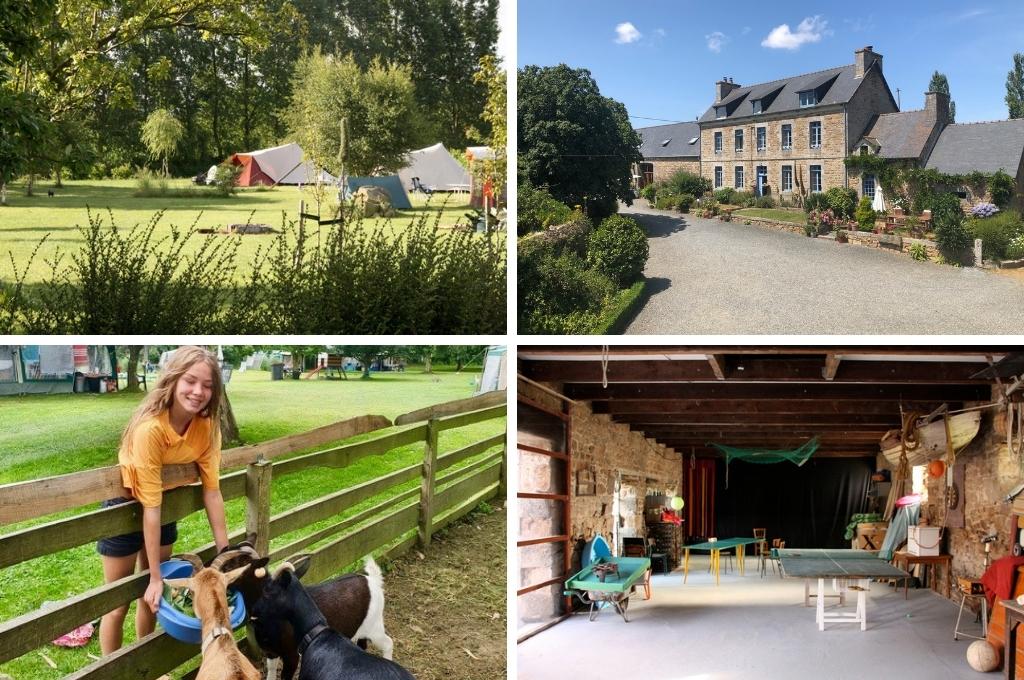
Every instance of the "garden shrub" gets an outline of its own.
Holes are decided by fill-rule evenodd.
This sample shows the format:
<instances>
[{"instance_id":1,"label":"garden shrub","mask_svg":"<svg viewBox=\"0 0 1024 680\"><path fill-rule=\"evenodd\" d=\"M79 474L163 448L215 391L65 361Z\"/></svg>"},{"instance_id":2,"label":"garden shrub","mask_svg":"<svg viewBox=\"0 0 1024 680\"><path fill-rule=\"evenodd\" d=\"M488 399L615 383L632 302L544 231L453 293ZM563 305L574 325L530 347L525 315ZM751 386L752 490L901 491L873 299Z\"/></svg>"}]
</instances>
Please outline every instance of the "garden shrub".
<instances>
[{"instance_id":1,"label":"garden shrub","mask_svg":"<svg viewBox=\"0 0 1024 680\"><path fill-rule=\"evenodd\" d=\"M680 212L687 213L696 200L696 198L691 194L682 194L677 197L677 206Z\"/></svg>"},{"instance_id":2,"label":"garden shrub","mask_svg":"<svg viewBox=\"0 0 1024 680\"><path fill-rule=\"evenodd\" d=\"M640 197L644 198L649 202L653 202L655 198L658 189L657 184L651 183L644 186L639 192Z\"/></svg>"},{"instance_id":3,"label":"garden shrub","mask_svg":"<svg viewBox=\"0 0 1024 680\"><path fill-rule=\"evenodd\" d=\"M543 230L550 226L565 223L571 219L572 211L568 206L554 198L546 189L533 187L529 182L524 182L519 185L518 196L517 234L521 236L533 231Z\"/></svg>"},{"instance_id":4,"label":"garden shrub","mask_svg":"<svg viewBox=\"0 0 1024 680\"><path fill-rule=\"evenodd\" d=\"M129 179L133 177L136 171L133 168L130 163L123 163L110 169L110 176L114 179Z\"/></svg>"},{"instance_id":5,"label":"garden shrub","mask_svg":"<svg viewBox=\"0 0 1024 680\"><path fill-rule=\"evenodd\" d=\"M915 243L910 245L908 252L912 259L916 261L925 261L929 259L927 249L925 245L920 243Z\"/></svg>"},{"instance_id":6,"label":"garden shrub","mask_svg":"<svg viewBox=\"0 0 1024 680\"><path fill-rule=\"evenodd\" d=\"M815 211L821 212L822 211L831 208L823 193L811 193L804 199L804 211L808 213Z\"/></svg>"},{"instance_id":7,"label":"garden shrub","mask_svg":"<svg viewBox=\"0 0 1024 680\"><path fill-rule=\"evenodd\" d=\"M555 256L550 250L539 248L528 253L525 268L522 254L519 261L518 290L520 317L520 331L527 333L586 333L589 325L596 321L602 307L615 291L614 283L599 272L587 268L583 260L570 252Z\"/></svg>"},{"instance_id":8,"label":"garden shrub","mask_svg":"<svg viewBox=\"0 0 1024 680\"><path fill-rule=\"evenodd\" d=\"M1006 248L1006 255L1007 259L1024 259L1024 232L1011 239Z\"/></svg>"},{"instance_id":9,"label":"garden shrub","mask_svg":"<svg viewBox=\"0 0 1024 680\"><path fill-rule=\"evenodd\" d=\"M589 218L577 211L571 214L569 221L542 232L531 234L519 241L521 249L526 244L536 241L548 247L553 254L560 255L567 252L575 254L580 257L585 257L588 234L593 230Z\"/></svg>"},{"instance_id":10,"label":"garden shrub","mask_svg":"<svg viewBox=\"0 0 1024 680\"><path fill-rule=\"evenodd\" d=\"M736 190L730 187L725 187L715 191L713 195L714 200L719 203L728 204L733 204Z\"/></svg>"},{"instance_id":11,"label":"garden shrub","mask_svg":"<svg viewBox=\"0 0 1024 680\"><path fill-rule=\"evenodd\" d=\"M988 181L988 189L994 203L1001 208L1005 208L1010 202L1013 196L1015 189L1015 180L1006 173L1001 170L993 174Z\"/></svg>"},{"instance_id":12,"label":"garden shrub","mask_svg":"<svg viewBox=\"0 0 1024 680\"><path fill-rule=\"evenodd\" d=\"M983 202L975 205L970 209L971 216L977 218L984 218L991 217L999 212L999 208L993 204Z\"/></svg>"},{"instance_id":13,"label":"garden shrub","mask_svg":"<svg viewBox=\"0 0 1024 680\"><path fill-rule=\"evenodd\" d=\"M733 194L731 204L741 207L749 207L753 205L754 197L752 192L740 190L735 190Z\"/></svg>"},{"instance_id":14,"label":"garden shrub","mask_svg":"<svg viewBox=\"0 0 1024 680\"><path fill-rule=\"evenodd\" d=\"M681 170L674 173L665 183L666 187L674 194L689 194L696 197L700 197L711 191L711 180L684 170Z\"/></svg>"},{"instance_id":15,"label":"garden shrub","mask_svg":"<svg viewBox=\"0 0 1024 680\"><path fill-rule=\"evenodd\" d=\"M935 194L932 200L933 225L939 250L947 262L958 263L963 261L971 244L971 236L964 224L964 217L958 197L954 194L946 193Z\"/></svg>"},{"instance_id":16,"label":"garden shrub","mask_svg":"<svg viewBox=\"0 0 1024 680\"><path fill-rule=\"evenodd\" d=\"M604 220L596 231L592 232L588 240L587 260L589 265L606 276L620 287L625 287L640 278L649 255L649 248L646 234L637 222L631 218L615 215Z\"/></svg>"},{"instance_id":17,"label":"garden shrub","mask_svg":"<svg viewBox=\"0 0 1024 680\"><path fill-rule=\"evenodd\" d=\"M655 203L656 209L671 210L676 209L679 205L679 196L672 194L663 194L657 196Z\"/></svg>"},{"instance_id":18,"label":"garden shrub","mask_svg":"<svg viewBox=\"0 0 1024 680\"><path fill-rule=\"evenodd\" d=\"M695 215L699 217L712 217L718 215L720 208L718 201L713 198L702 198L698 208L695 212Z\"/></svg>"},{"instance_id":19,"label":"garden shrub","mask_svg":"<svg viewBox=\"0 0 1024 680\"><path fill-rule=\"evenodd\" d=\"M243 170L242 166L233 164L228 160L226 160L218 166L213 185L214 191L223 196L231 196L236 190L236 183Z\"/></svg>"},{"instance_id":20,"label":"garden shrub","mask_svg":"<svg viewBox=\"0 0 1024 680\"><path fill-rule=\"evenodd\" d=\"M838 217L850 218L854 217L854 211L857 204L857 195L855 190L849 188L837 187L833 187L824 192L824 198L828 205Z\"/></svg>"},{"instance_id":21,"label":"garden shrub","mask_svg":"<svg viewBox=\"0 0 1024 680\"><path fill-rule=\"evenodd\" d=\"M982 240L983 257L990 259L1001 259L1007 256L1007 248L1009 244L1015 237L1024 232L1024 225L1020 214L1014 211L1002 211L991 217L983 218L972 217L967 219L966 227L972 238L977 238Z\"/></svg>"},{"instance_id":22,"label":"garden shrub","mask_svg":"<svg viewBox=\"0 0 1024 680\"><path fill-rule=\"evenodd\" d=\"M876 213L872 207L872 202L869 197L865 196L860 199L857 207L855 217L859 230L869 232L874 230Z\"/></svg>"},{"instance_id":23,"label":"garden shrub","mask_svg":"<svg viewBox=\"0 0 1024 680\"><path fill-rule=\"evenodd\" d=\"M767 195L756 198L754 202L754 207L767 209L776 208L776 202L774 198L770 195Z\"/></svg>"}]
</instances>

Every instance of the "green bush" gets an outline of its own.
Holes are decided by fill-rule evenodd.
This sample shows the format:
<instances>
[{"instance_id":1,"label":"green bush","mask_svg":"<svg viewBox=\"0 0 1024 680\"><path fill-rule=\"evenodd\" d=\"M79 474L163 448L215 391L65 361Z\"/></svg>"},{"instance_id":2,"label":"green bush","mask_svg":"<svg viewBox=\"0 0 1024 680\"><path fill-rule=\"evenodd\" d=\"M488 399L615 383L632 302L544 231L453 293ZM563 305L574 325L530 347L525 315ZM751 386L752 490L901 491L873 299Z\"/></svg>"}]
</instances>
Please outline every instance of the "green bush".
<instances>
[{"instance_id":1,"label":"green bush","mask_svg":"<svg viewBox=\"0 0 1024 680\"><path fill-rule=\"evenodd\" d=\"M776 201L772 196L768 195L764 195L755 199L754 203L754 207L759 208L771 209L776 207Z\"/></svg>"},{"instance_id":2,"label":"green bush","mask_svg":"<svg viewBox=\"0 0 1024 680\"><path fill-rule=\"evenodd\" d=\"M832 209L834 213L837 217L848 218L854 217L854 211L857 204L857 195L855 190L849 188L837 187L832 187L825 192L824 195L827 206Z\"/></svg>"},{"instance_id":3,"label":"green bush","mask_svg":"<svg viewBox=\"0 0 1024 680\"><path fill-rule=\"evenodd\" d=\"M133 177L136 171L133 168L128 162L114 167L110 171L110 176L114 179L129 179Z\"/></svg>"},{"instance_id":4,"label":"green bush","mask_svg":"<svg viewBox=\"0 0 1024 680\"><path fill-rule=\"evenodd\" d=\"M958 197L954 194L947 193L935 194L932 200L932 209L934 229L939 250L947 262L954 263L959 263L963 261L971 244L971 236L964 224L964 217Z\"/></svg>"},{"instance_id":5,"label":"green bush","mask_svg":"<svg viewBox=\"0 0 1024 680\"><path fill-rule=\"evenodd\" d=\"M644 186L639 192L640 197L644 198L649 202L654 202L658 187L655 183L651 183Z\"/></svg>"},{"instance_id":6,"label":"green bush","mask_svg":"<svg viewBox=\"0 0 1024 680\"><path fill-rule=\"evenodd\" d=\"M1001 170L995 173L988 181L988 187L993 203L998 207L1002 209L1009 205L1015 190L1015 180L1006 173Z\"/></svg>"},{"instance_id":7,"label":"green bush","mask_svg":"<svg viewBox=\"0 0 1024 680\"><path fill-rule=\"evenodd\" d=\"M989 259L1001 259L1007 256L1007 248L1010 242L1017 236L1024 233L1024 224L1020 214L1014 211L1007 210L986 218L967 218L966 227L971 236L982 240L983 257Z\"/></svg>"},{"instance_id":8,"label":"green bush","mask_svg":"<svg viewBox=\"0 0 1024 680\"><path fill-rule=\"evenodd\" d=\"M916 261L924 261L929 260L926 245L919 243L910 244L908 251L912 259Z\"/></svg>"},{"instance_id":9,"label":"green bush","mask_svg":"<svg viewBox=\"0 0 1024 680\"><path fill-rule=\"evenodd\" d=\"M823 193L811 193L804 199L804 211L808 213L816 210L820 212L830 208L831 207L828 202Z\"/></svg>"},{"instance_id":10,"label":"green bush","mask_svg":"<svg viewBox=\"0 0 1024 680\"><path fill-rule=\"evenodd\" d=\"M873 231L875 224L875 219L876 215L872 205L870 197L864 196L860 200L857 206L855 217L860 231Z\"/></svg>"},{"instance_id":11,"label":"green bush","mask_svg":"<svg viewBox=\"0 0 1024 680\"><path fill-rule=\"evenodd\" d=\"M692 194L680 194L677 199L677 206L680 212L687 213L697 199Z\"/></svg>"},{"instance_id":12,"label":"green bush","mask_svg":"<svg viewBox=\"0 0 1024 680\"><path fill-rule=\"evenodd\" d=\"M679 204L679 196L672 194L662 194L657 196L655 203L655 207L658 209L667 210L672 210L678 208Z\"/></svg>"},{"instance_id":13,"label":"green bush","mask_svg":"<svg viewBox=\"0 0 1024 680\"><path fill-rule=\"evenodd\" d=\"M1020 234L1012 239L1008 244L1006 250L1006 255L1007 259L1024 259L1024 234Z\"/></svg>"},{"instance_id":14,"label":"green bush","mask_svg":"<svg viewBox=\"0 0 1024 680\"><path fill-rule=\"evenodd\" d=\"M736 193L737 193L735 189L730 187L724 187L714 192L713 197L718 203L729 204L734 204L734 198Z\"/></svg>"},{"instance_id":15,"label":"green bush","mask_svg":"<svg viewBox=\"0 0 1024 680\"><path fill-rule=\"evenodd\" d=\"M646 234L637 222L631 218L615 215L604 220L596 231L592 232L588 240L587 260L589 265L607 277L621 287L625 287L640 278L649 255L649 249Z\"/></svg>"},{"instance_id":16,"label":"green bush","mask_svg":"<svg viewBox=\"0 0 1024 680\"><path fill-rule=\"evenodd\" d=\"M695 213L698 217L712 217L718 215L720 208L718 201L714 198L702 198L700 202L699 206Z\"/></svg>"},{"instance_id":17,"label":"green bush","mask_svg":"<svg viewBox=\"0 0 1024 680\"><path fill-rule=\"evenodd\" d=\"M218 166L215 178L213 184L214 190L219 194L225 196L230 196L235 192L237 181L243 170L242 166L233 164L228 160L226 160Z\"/></svg>"},{"instance_id":18,"label":"green bush","mask_svg":"<svg viewBox=\"0 0 1024 680\"><path fill-rule=\"evenodd\" d=\"M553 197L546 189L533 187L529 182L522 182L518 189L518 197L517 234L521 236L533 231L543 230L550 226L568 222L571 218L572 212L571 208Z\"/></svg>"},{"instance_id":19,"label":"green bush","mask_svg":"<svg viewBox=\"0 0 1024 680\"><path fill-rule=\"evenodd\" d=\"M737 206L744 207L752 207L754 203L755 198L752 192L740 190L736 190L733 194L732 203Z\"/></svg>"},{"instance_id":20,"label":"green bush","mask_svg":"<svg viewBox=\"0 0 1024 680\"><path fill-rule=\"evenodd\" d=\"M696 197L700 197L711 191L711 181L699 175L694 174L683 170L674 173L665 183L666 187L674 194L689 194Z\"/></svg>"},{"instance_id":21,"label":"green bush","mask_svg":"<svg viewBox=\"0 0 1024 680\"><path fill-rule=\"evenodd\" d=\"M519 331L526 333L585 333L596 322L602 307L615 291L615 284L599 272L587 269L583 260L572 253L554 254L546 244L536 242L524 249L521 242L518 263Z\"/></svg>"}]
</instances>

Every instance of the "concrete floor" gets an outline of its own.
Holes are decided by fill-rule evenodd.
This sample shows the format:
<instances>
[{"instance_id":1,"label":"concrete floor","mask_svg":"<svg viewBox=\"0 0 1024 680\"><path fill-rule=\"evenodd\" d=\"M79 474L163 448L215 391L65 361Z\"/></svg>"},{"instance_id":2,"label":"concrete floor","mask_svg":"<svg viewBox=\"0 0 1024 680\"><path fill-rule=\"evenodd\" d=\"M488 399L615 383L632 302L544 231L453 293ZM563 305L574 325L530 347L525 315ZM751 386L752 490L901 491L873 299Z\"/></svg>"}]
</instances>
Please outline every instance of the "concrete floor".
<instances>
[{"instance_id":1,"label":"concrete floor","mask_svg":"<svg viewBox=\"0 0 1024 680\"><path fill-rule=\"evenodd\" d=\"M633 680L708 680L757 679L902 680L1001 677L1001 671L981 675L966 663L966 649L973 639L952 639L958 606L928 589L911 589L905 601L902 588L896 590L883 583L872 583L867 603L867 630L862 632L858 624L826 624L824 632L817 629L814 606L803 607L803 580L781 579L770 571L764 580L758 575L755 559L747 559L747 575L723 574L719 587L707 570L708 558L702 555L692 560L687 584L682 584L682 571L652 577L652 600L644 601L640 591L630 600L628 624L612 609L603 610L593 623L579 613L518 645L518 678L525 680ZM980 635L981 627L965 607L963 630ZM828 598L825 606L836 607L836 598ZM856 596L847 598L847 609L856 603Z\"/></svg>"}]
</instances>

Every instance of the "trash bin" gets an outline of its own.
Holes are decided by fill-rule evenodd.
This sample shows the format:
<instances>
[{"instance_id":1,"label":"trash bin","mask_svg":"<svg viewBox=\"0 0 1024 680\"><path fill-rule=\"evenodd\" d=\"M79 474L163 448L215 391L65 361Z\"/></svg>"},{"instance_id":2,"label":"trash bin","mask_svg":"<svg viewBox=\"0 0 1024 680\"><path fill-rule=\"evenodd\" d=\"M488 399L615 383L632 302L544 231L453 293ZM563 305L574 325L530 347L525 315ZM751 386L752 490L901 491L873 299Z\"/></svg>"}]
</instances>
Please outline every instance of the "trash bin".
<instances>
[{"instance_id":1,"label":"trash bin","mask_svg":"<svg viewBox=\"0 0 1024 680\"><path fill-rule=\"evenodd\" d=\"M73 391L76 393L83 393L85 390L85 384L86 380L84 375L80 372L76 372L74 378L74 384Z\"/></svg>"},{"instance_id":2,"label":"trash bin","mask_svg":"<svg viewBox=\"0 0 1024 680\"><path fill-rule=\"evenodd\" d=\"M271 365L272 380L283 380L284 365L279 363Z\"/></svg>"}]
</instances>

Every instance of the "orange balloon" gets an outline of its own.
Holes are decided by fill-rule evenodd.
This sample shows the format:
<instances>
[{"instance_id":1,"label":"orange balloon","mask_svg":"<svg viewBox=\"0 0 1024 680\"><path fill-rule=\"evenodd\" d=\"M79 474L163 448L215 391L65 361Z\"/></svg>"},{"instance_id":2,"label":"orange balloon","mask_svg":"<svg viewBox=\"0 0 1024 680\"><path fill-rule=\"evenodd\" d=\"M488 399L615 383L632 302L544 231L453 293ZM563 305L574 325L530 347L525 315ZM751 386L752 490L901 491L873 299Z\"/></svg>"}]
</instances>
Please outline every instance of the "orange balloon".
<instances>
[{"instance_id":1,"label":"orange balloon","mask_svg":"<svg viewBox=\"0 0 1024 680\"><path fill-rule=\"evenodd\" d=\"M936 478L941 477L945 471L945 466L943 460L933 460L928 465L928 472L932 478Z\"/></svg>"}]
</instances>

